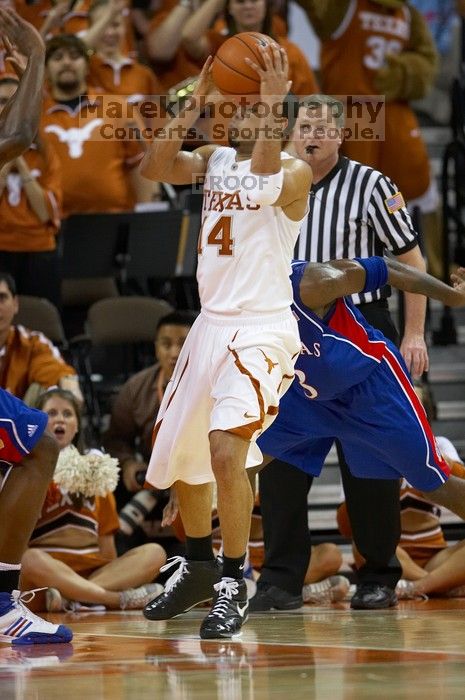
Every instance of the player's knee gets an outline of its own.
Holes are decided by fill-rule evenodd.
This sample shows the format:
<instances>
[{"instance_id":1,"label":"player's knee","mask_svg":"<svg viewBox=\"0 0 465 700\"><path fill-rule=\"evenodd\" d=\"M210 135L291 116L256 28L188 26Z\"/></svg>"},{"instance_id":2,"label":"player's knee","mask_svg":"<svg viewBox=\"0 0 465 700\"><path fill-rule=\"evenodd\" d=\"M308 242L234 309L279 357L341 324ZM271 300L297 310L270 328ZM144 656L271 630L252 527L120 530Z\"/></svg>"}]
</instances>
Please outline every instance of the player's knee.
<instances>
[{"instance_id":1,"label":"player's knee","mask_svg":"<svg viewBox=\"0 0 465 700\"><path fill-rule=\"evenodd\" d=\"M219 482L231 479L237 474L238 466L231 451L227 447L217 446L211 450L212 469L215 476L216 481Z\"/></svg>"},{"instance_id":2,"label":"player's knee","mask_svg":"<svg viewBox=\"0 0 465 700\"><path fill-rule=\"evenodd\" d=\"M324 570L325 574L330 575L339 570L342 563L342 555L338 546L333 543L323 543L318 546L318 562L321 568Z\"/></svg>"},{"instance_id":3,"label":"player's knee","mask_svg":"<svg viewBox=\"0 0 465 700\"><path fill-rule=\"evenodd\" d=\"M24 553L21 562L22 568L24 573L27 573L28 571L32 571L36 572L43 568L46 563L49 556L47 553L39 549L34 548L30 548Z\"/></svg>"},{"instance_id":4,"label":"player's knee","mask_svg":"<svg viewBox=\"0 0 465 700\"><path fill-rule=\"evenodd\" d=\"M166 561L166 553L163 547L156 543L148 543L140 546L140 550L142 551L147 562L151 567L155 567L156 569L164 565Z\"/></svg>"}]
</instances>

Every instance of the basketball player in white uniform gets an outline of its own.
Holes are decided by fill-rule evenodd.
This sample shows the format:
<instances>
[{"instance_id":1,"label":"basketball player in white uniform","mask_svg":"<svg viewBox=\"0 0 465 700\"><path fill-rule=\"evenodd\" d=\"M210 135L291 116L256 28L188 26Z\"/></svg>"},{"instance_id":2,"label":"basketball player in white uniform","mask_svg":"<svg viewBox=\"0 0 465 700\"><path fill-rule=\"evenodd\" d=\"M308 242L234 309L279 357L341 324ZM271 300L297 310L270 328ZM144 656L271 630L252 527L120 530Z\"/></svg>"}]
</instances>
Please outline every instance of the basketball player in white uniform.
<instances>
[{"instance_id":1,"label":"basketball player in white uniform","mask_svg":"<svg viewBox=\"0 0 465 700\"><path fill-rule=\"evenodd\" d=\"M179 184L193 183L199 176L205 177L202 227L199 236L198 279L202 311L190 331L161 404L154 431L155 443L146 479L160 490L175 484L186 535L186 559L178 557L166 566L180 564L165 586L165 592L146 606L144 616L156 620L171 618L212 597L214 605L200 627L201 638L229 637L239 632L247 616L248 604L243 572L253 499L245 468L258 465L262 458L254 440L270 425L278 412L279 400L294 378L293 365L301 349L297 326L290 310L292 291L289 279L291 258L301 222L306 212L311 173L310 166L281 152L281 134L287 123L274 115L289 91L287 55L276 44L262 51L265 67L263 71L251 63L260 75L263 117L248 110L238 111L231 124L229 134L234 148L204 146L191 153L180 151L182 141L155 140L143 163L142 173L150 179ZM217 504L223 536L224 555L222 565L214 558L211 541L211 493L214 480L217 485ZM200 77L194 97L210 95L213 89L208 58ZM169 124L173 131L181 124L187 131L200 115L197 109L187 109ZM270 129L275 129L275 138L270 140Z\"/></svg>"}]
</instances>

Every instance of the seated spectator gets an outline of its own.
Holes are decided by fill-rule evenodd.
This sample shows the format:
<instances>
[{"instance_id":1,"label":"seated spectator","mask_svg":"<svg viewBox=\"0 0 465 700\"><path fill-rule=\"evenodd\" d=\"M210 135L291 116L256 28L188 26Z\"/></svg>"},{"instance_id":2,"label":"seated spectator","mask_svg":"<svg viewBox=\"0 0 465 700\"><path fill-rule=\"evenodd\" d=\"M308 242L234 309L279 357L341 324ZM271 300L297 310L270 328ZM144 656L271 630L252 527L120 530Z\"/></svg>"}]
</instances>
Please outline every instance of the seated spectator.
<instances>
[{"instance_id":1,"label":"seated spectator","mask_svg":"<svg viewBox=\"0 0 465 700\"><path fill-rule=\"evenodd\" d=\"M203 62L209 55L214 54L229 37L241 32L260 32L265 34L272 35L272 18L273 4L272 0L216 0L205 0L184 25L182 33L182 39L184 48L193 59ZM318 84L305 56L298 46L283 36L276 36L276 40L286 51L289 63L289 78L292 82L292 92L297 95L308 95L319 91ZM211 25L218 13L224 8L226 26L224 30L210 29Z\"/></svg>"},{"instance_id":2,"label":"seated spectator","mask_svg":"<svg viewBox=\"0 0 465 700\"><path fill-rule=\"evenodd\" d=\"M40 332L29 330L21 326L12 325L13 319L19 308L15 282L10 274L0 272L0 349L1 375L0 386L19 398L23 399L30 385L38 384L45 389L57 385L68 390L76 397L78 401L82 401L82 397L77 376L74 368L64 362L57 348Z\"/></svg>"},{"instance_id":3,"label":"seated spectator","mask_svg":"<svg viewBox=\"0 0 465 700\"><path fill-rule=\"evenodd\" d=\"M46 138L51 142L61 161L63 176L63 212L65 217L73 213L94 212L115 212L134 209L136 203L151 201L154 188L153 183L142 177L136 168L144 154L144 145L141 140L113 137L104 139L96 130L104 123L98 107L101 102L88 88L87 81L89 56L86 46L79 38L71 35L63 35L52 38L47 44L46 57L46 70L51 93L44 106L43 127ZM137 126L137 120L115 120L112 126ZM105 116L105 125L113 123Z\"/></svg>"},{"instance_id":4,"label":"seated spectator","mask_svg":"<svg viewBox=\"0 0 465 700\"><path fill-rule=\"evenodd\" d=\"M95 52L90 59L89 70L89 83L97 90L112 94L127 95L129 102L139 102L146 96L163 94L164 90L162 86L151 69L126 55L124 48L126 32L125 18L121 13L114 15L102 33L94 42ZM93 0L89 13L91 30L106 15L108 6L111 5L112 0Z\"/></svg>"},{"instance_id":5,"label":"seated spectator","mask_svg":"<svg viewBox=\"0 0 465 700\"><path fill-rule=\"evenodd\" d=\"M402 577L395 588L398 599L426 598L430 595L453 597L465 597L465 541L460 541L450 546L447 543L440 522L441 510L436 504L425 499L423 495L404 480L401 489L401 532L400 543L396 550L396 554L402 566ZM452 443L444 437L437 438L444 457L448 463L454 476L465 478L465 467ZM341 532L345 537L351 538L351 529L345 502L338 509L338 524ZM363 565L363 559L352 544L357 568Z\"/></svg>"},{"instance_id":6,"label":"seated spectator","mask_svg":"<svg viewBox=\"0 0 465 700\"><path fill-rule=\"evenodd\" d=\"M116 494L119 510L129 501L132 525L126 519L125 536L118 539L118 545L121 551L134 544L149 539L157 539L160 535L174 537L174 532L165 529L161 532L162 510L168 499L167 492L155 492L141 491L145 480L145 472L151 453L153 426L164 391L171 378L174 367L185 339L195 318L195 313L188 311L177 311L162 318L157 327L155 335L155 347L156 363L131 377L122 387L113 405L109 427L103 438L103 445L108 452L118 459L121 467L121 477ZM143 517L147 510L152 511L148 518ZM141 509L139 501L141 497L144 502ZM134 500L128 501L134 493Z\"/></svg>"},{"instance_id":7,"label":"seated spectator","mask_svg":"<svg viewBox=\"0 0 465 700\"><path fill-rule=\"evenodd\" d=\"M187 52L182 45L182 32L185 24L192 13L197 7L197 0L161 0L160 7L154 15L150 23L145 42L148 57L152 63L155 73L167 91L190 78L197 76L200 72L203 61L198 61Z\"/></svg>"},{"instance_id":8,"label":"seated spectator","mask_svg":"<svg viewBox=\"0 0 465 700\"><path fill-rule=\"evenodd\" d=\"M30 148L17 158L7 163L0 172L0 269L11 274L16 281L18 292L22 294L46 297L59 307L60 293L58 258L56 248L56 236L59 231L61 195L61 174L60 163L52 148L38 135ZM2 77L0 81L0 113L12 95L16 92L18 81L15 77Z\"/></svg>"},{"instance_id":9,"label":"seated spectator","mask_svg":"<svg viewBox=\"0 0 465 700\"><path fill-rule=\"evenodd\" d=\"M21 586L33 588L46 587L45 606L48 610L75 610L81 607L75 603L99 605L112 609L140 609L163 589L160 585L150 583L157 575L166 558L164 550L158 544L148 544L132 550L118 559L113 536L119 525L115 502L111 490L116 485L117 471L111 459L101 453L80 456L72 444L77 438L80 428L80 409L73 394L54 388L39 398L38 407L49 415L48 430L56 437L61 449L54 480L49 487L41 515L32 534L29 547L22 559ZM85 460L93 459L94 483L82 478L81 491L68 490L72 477L66 466L66 460L77 460L81 470L86 468ZM44 601L39 599L36 606L44 606Z\"/></svg>"}]
</instances>

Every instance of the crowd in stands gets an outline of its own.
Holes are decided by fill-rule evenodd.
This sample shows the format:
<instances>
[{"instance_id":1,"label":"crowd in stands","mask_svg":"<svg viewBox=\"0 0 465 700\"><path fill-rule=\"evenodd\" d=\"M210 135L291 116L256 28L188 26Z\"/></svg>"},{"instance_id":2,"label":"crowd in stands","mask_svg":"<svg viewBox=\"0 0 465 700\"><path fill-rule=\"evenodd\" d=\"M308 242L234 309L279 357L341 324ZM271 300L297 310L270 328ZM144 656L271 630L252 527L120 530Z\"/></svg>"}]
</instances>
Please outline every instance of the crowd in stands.
<instances>
[{"instance_id":1,"label":"crowd in stands","mask_svg":"<svg viewBox=\"0 0 465 700\"><path fill-rule=\"evenodd\" d=\"M298 0L322 45L319 71L309 64L306 49L290 40L286 9L272 0L131 0L9 0L16 12L35 26L46 40L46 72L41 127L30 149L0 170L0 386L49 414L49 427L63 451L75 444L81 457L102 456L77 440L88 417L77 369L40 331L14 324L21 295L44 297L61 309L60 226L72 215L135 211L164 197L159 185L141 176L138 168L146 148L142 131L152 122L138 109L114 117L112 127L139 128L139 138L97 138L105 97L119 95L123 104L140 105L150 96L187 94L208 55L214 55L228 37L241 32L261 32L273 36L288 54L293 94L302 97L322 92L332 95L385 96L385 137L380 141L349 140L341 145L344 155L379 170L396 183L410 205L420 211L429 272L444 277L438 193L416 110L438 124L448 123L447 98L437 99L458 69L456 45L460 15L465 15L464 0L414 0L407 4L377 0ZM134 374L116 393L105 427L93 441L119 462L119 480L114 493L75 495L53 481L22 564L22 589L46 587L46 594L33 600L37 609L74 610L101 605L111 609L141 608L162 589L155 582L168 557L182 552L182 527L166 514L170 508L169 493L144 490L145 471L150 457L154 419L184 341L197 313L177 310L160 320L154 340L155 363ZM422 529L433 532L422 551L407 519L398 552L406 582L397 589L401 598L453 590L464 593L465 565L463 542L449 549L440 532L437 507L421 502ZM349 587L338 575L343 559L334 543L315 546L305 581L304 600L318 603L343 599ZM0 111L15 92L25 63L12 45L4 45L0 58ZM395 7L394 39L380 38L367 44L365 34L354 23L353 5L362 6L370 23L370 10L384 11L388 22ZM258 500L250 556L257 577L263 558ZM417 506L420 497L407 488L401 495L405 514ZM341 509L339 519L342 534L350 539L350 524ZM456 473L465 476L459 455L453 454ZM355 566L364 565L355 549Z\"/></svg>"}]
</instances>

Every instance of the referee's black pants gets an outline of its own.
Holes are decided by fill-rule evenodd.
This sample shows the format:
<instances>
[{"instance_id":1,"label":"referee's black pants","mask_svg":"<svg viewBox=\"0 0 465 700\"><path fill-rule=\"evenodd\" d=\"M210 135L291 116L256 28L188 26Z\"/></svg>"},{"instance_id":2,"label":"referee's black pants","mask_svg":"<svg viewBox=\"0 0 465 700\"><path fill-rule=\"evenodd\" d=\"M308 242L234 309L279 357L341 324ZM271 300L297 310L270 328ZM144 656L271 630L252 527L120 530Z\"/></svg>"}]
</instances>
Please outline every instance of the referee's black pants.
<instances>
[{"instance_id":1,"label":"referee's black pants","mask_svg":"<svg viewBox=\"0 0 465 700\"><path fill-rule=\"evenodd\" d=\"M293 595L300 595L310 557L311 544L308 526L308 514L307 497L313 480L299 469L275 459L259 475L260 502L262 515L265 546L265 559L261 575L261 581L280 587ZM374 582L394 588L401 575L401 567L395 553L400 536L400 480L363 479L352 476L346 463L339 445L337 445L343 486L355 544L367 563L358 572L358 582ZM380 330L398 345L398 335L389 313L387 301L379 301L359 306L360 310L371 325Z\"/></svg>"}]
</instances>

